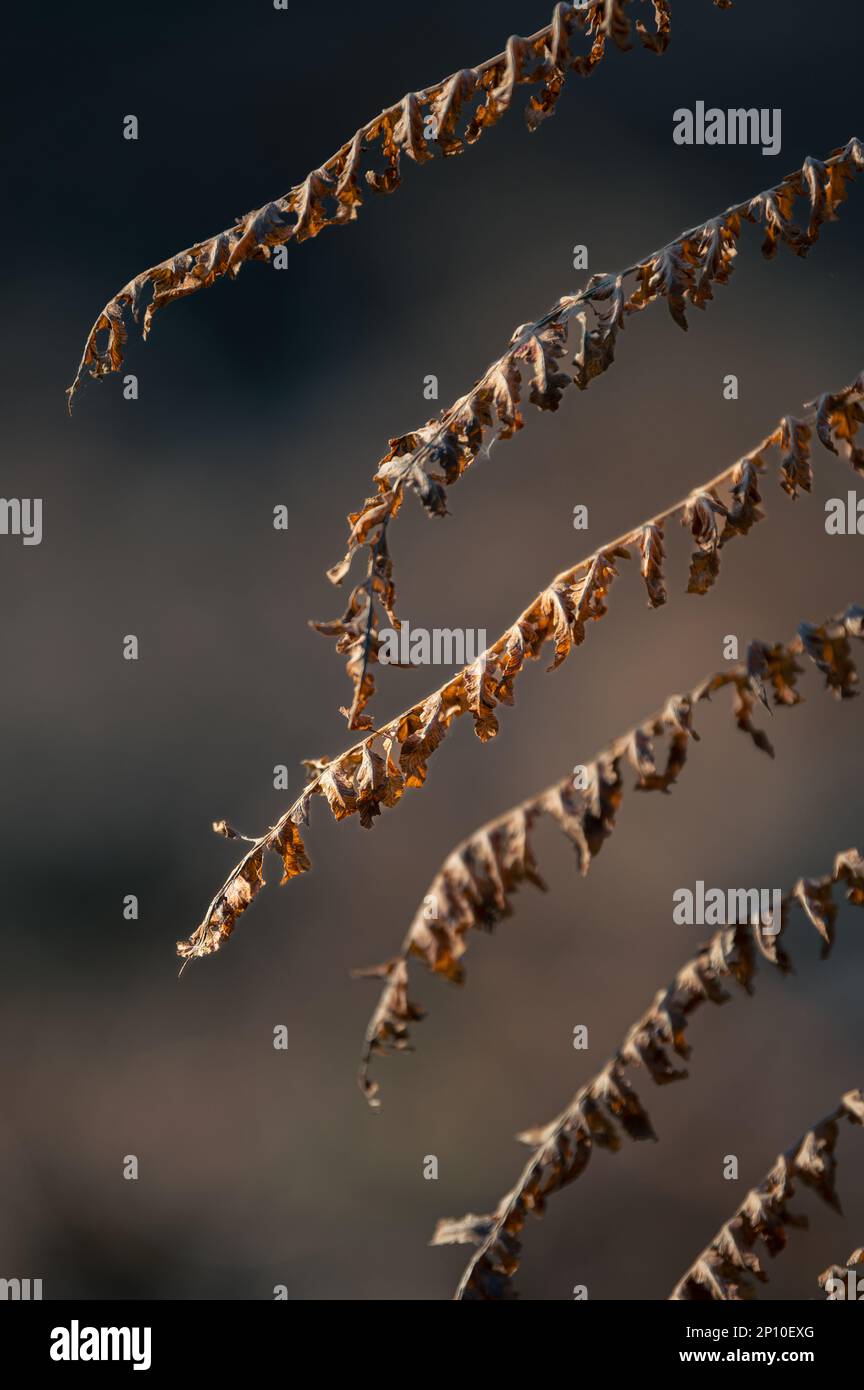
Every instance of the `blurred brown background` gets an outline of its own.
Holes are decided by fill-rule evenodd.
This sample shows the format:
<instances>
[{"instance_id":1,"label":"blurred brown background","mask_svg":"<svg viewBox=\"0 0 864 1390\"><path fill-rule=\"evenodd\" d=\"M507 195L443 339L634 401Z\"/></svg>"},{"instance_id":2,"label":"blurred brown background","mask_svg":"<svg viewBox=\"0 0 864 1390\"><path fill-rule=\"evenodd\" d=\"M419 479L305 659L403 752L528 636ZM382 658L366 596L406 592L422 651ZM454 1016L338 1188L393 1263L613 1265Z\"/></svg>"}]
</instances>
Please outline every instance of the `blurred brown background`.
<instances>
[{"instance_id":1,"label":"blurred brown background","mask_svg":"<svg viewBox=\"0 0 864 1390\"><path fill-rule=\"evenodd\" d=\"M388 437L426 419L422 377L438 374L442 406L462 392L521 324L578 283L571 247L587 243L592 271L615 269L861 131L852 0L818 20L807 3L739 3L725 15L704 0L675 5L672 46L664 57L613 51L589 83L571 76L554 119L531 137L515 110L464 157L408 170L395 197L369 199L357 223L291 251L288 273L259 267L162 312L149 344L131 338L127 370L139 374L140 400L124 402L118 377L87 389L69 421L63 396L96 310L131 275L290 187L387 101L489 55L548 21L546 0L377 6L157 3L145 8L48 6L11 37L7 107L3 495L44 498L43 545L0 539L4 825L0 1274L44 1278L46 1297L269 1298L278 1282L297 1300L449 1298L464 1254L426 1248L437 1217L491 1209L523 1163L513 1132L551 1117L606 1056L703 935L671 924L671 891L682 885L782 885L827 870L835 850L862 843L861 702L835 705L808 673L805 706L773 720L774 764L738 736L721 701L699 717L703 738L672 797L627 797L616 834L584 883L554 829L537 837L548 896L526 889L495 939L472 940L463 992L419 975L415 993L430 1010L414 1055L381 1064L384 1111L368 1113L353 1078L375 986L348 980L349 969L391 955L444 854L482 820L539 788L720 662L723 635L776 640L864 595L860 538L826 538L823 501L854 486L853 474L817 446L814 496L794 504L766 483L767 521L729 552L710 596L686 596L686 542L672 540L669 606L651 614L636 574L624 571L607 619L554 677L532 668L489 747L460 726L431 763L429 783L367 832L316 807L307 842L316 871L285 890L270 886L224 950L178 977L173 943L191 931L234 858L208 827L219 816L258 833L286 806L271 770L345 747L343 665L305 620L335 614L341 602L323 572L343 551L345 512L361 501ZM393 537L404 613L414 625L503 628L552 574L732 462L788 411L860 370L862 187L807 259L761 260L758 232L746 229L732 282L684 336L661 305L630 323L611 372L552 416L532 411L522 435L475 465L435 524L409 499ZM756 996L698 1016L690 1080L662 1091L635 1077L661 1140L604 1155L528 1229L520 1288L525 1299L565 1299L583 1282L593 1298L661 1298L775 1155L864 1076L861 921L844 909L834 957L820 965L815 932L795 927L796 977L760 977ZM764 1297L812 1297L818 1271L863 1241L863 1139L850 1131L840 1142L845 1221L800 1198L813 1223L776 1263ZM783 151L673 146L672 110L702 99L709 105L782 107ZM385 673L373 709L385 718L440 682L443 672ZM590 507L588 538L571 530L575 503ZM590 1026L590 1053L571 1049L574 1024ZM141 640L138 664L120 659L124 633ZM722 1156L740 1157L741 1182L722 1180ZM290 507L288 535L271 529L277 502ZM739 402L721 399L727 372L740 376ZM140 117L138 143L121 139L125 114ZM127 893L140 896L140 921L122 920ZM425 1154L439 1156L439 1181L422 1180ZM271 1047L276 1024L289 1027L289 1052ZM120 1176L128 1153L139 1157L139 1182Z\"/></svg>"}]
</instances>

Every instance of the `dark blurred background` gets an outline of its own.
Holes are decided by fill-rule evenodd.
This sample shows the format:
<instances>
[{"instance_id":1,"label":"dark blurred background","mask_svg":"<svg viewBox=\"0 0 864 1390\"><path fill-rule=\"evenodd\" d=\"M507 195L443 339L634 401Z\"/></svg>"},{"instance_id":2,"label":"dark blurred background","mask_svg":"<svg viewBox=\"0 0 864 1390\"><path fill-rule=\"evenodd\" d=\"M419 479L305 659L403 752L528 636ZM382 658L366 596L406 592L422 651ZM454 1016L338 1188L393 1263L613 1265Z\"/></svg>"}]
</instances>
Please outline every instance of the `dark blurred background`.
<instances>
[{"instance_id":1,"label":"dark blurred background","mask_svg":"<svg viewBox=\"0 0 864 1390\"><path fill-rule=\"evenodd\" d=\"M70 421L63 395L98 307L133 274L290 188L381 107L545 24L548 0L393 5L154 4L42 7L7 29L3 495L44 498L42 546L1 538L4 835L0 1275L43 1278L46 1298L270 1298L277 1282L296 1300L449 1298L466 1254L426 1246L437 1217L491 1209L522 1167L514 1132L552 1117L598 1066L703 935L671 923L671 891L683 885L783 885L828 870L835 850L861 843L861 702L834 705L808 673L805 706L774 719L775 763L750 748L719 701L699 717L703 738L672 797L627 797L615 836L584 883L554 829L536 840L549 895L526 889L495 938L472 940L464 991L419 975L414 993L431 1013L417 1031L418 1054L381 1063L384 1110L372 1116L355 1088L356 1057L377 987L349 980L349 969L391 955L445 853L483 820L544 785L720 662L724 634L779 640L864 595L860 538L827 538L823 502L855 485L849 469L817 447L814 495L793 505L766 481L767 521L728 553L710 596L686 596L686 539L672 538L669 606L652 614L632 572L613 591L611 615L554 677L530 669L496 740L485 748L461 725L433 760L428 785L367 831L315 809L307 841L316 871L283 890L269 886L224 951L177 976L174 941L189 934L236 856L208 827L219 816L257 834L288 805L271 772L344 747L347 684L331 644L305 626L341 607L323 572L343 552L345 513L361 501L389 436L424 422L423 376L438 374L442 406L464 391L519 325L579 284L571 247L586 243L592 272L621 266L860 132L858 6L847 0L822 19L807 3L676 4L668 54L612 51L589 83L571 75L554 119L529 136L523 102L463 157L409 168L395 197L368 199L357 223L292 250L287 273L259 266L160 313L148 345L132 334L126 370L139 375L140 400L124 402L120 377L86 388ZM758 231L746 228L733 280L683 336L661 305L630 323L611 372L549 416L531 410L522 436L475 465L434 524L410 498L393 536L404 613L414 625L503 628L553 574L735 460L785 413L858 373L864 190L859 187L807 259L761 260ZM821 965L814 931L794 928L795 978L761 976L756 995L698 1015L690 1080L661 1091L635 1076L661 1141L596 1156L587 1174L528 1227L520 1289L527 1299L565 1299L583 1282L593 1298L661 1298L777 1153L864 1077L861 923L844 908L833 958ZM764 1297L813 1297L817 1273L863 1240L862 1138L850 1132L840 1147L844 1221L800 1197L813 1223L775 1264ZM673 145L672 111L705 104L782 108L782 152ZM437 669L385 673L373 709L384 719L444 679ZM572 531L575 503L590 507L589 536ZM121 660L124 634L140 637L140 661ZM590 1052L572 1050L574 1024L589 1025ZM740 1182L722 1180L725 1154L740 1156ZM740 400L722 400L722 376L739 375ZM276 503L290 509L288 534L271 528ZM123 897L139 896L140 920L123 920ZM139 1181L123 1181L125 1154L139 1157ZM141 122L138 142L121 138L128 113ZM288 1052L272 1048L275 1025L288 1026ZM439 1157L439 1181L421 1176L427 1154Z\"/></svg>"}]
</instances>

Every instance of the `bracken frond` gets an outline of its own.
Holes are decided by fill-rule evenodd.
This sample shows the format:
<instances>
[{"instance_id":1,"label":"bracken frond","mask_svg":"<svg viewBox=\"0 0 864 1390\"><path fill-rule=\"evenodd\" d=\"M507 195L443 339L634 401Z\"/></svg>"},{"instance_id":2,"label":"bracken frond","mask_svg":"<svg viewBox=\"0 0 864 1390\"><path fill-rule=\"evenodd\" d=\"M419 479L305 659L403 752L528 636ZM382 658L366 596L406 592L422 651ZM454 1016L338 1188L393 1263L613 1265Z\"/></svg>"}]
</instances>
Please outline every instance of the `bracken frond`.
<instances>
[{"instance_id":1,"label":"bracken frond","mask_svg":"<svg viewBox=\"0 0 864 1390\"><path fill-rule=\"evenodd\" d=\"M70 407L86 377L100 378L121 369L127 336L127 313L138 323L143 309L143 337L148 337L154 314L163 306L209 286L224 277L235 278L246 261L271 261L273 249L313 239L325 228L353 222L368 192L391 193L400 185L402 155L420 166L433 158L433 145L446 157L461 154L510 109L518 86L534 86L524 117L533 132L553 113L568 73L588 76L602 59L609 39L621 50L629 49L632 26L626 10L634 0L588 0L584 3L556 5L550 23L529 37L510 36L504 51L470 69L464 69L423 90L411 92L359 128L328 160L285 194L247 214L220 233L195 244L136 275L103 308L90 331L76 376L67 393ZM641 44L650 51L663 53L670 38L669 0L653 0L654 30L637 20L636 29ZM582 54L572 51L571 45L579 32L589 46Z\"/></svg>"},{"instance_id":2,"label":"bracken frond","mask_svg":"<svg viewBox=\"0 0 864 1390\"><path fill-rule=\"evenodd\" d=\"M806 405L804 417L784 416L773 431L735 463L694 490L688 497L611 542L583 564L589 593L593 591L595 575L587 567L637 551L652 609L666 602L664 531L666 522L676 519L690 531L694 544L687 589L688 593L706 594L720 574L720 551L732 538L748 534L755 523L763 519L759 482L768 449L778 450L781 488L792 498L811 490L812 477L811 444L813 432L829 451L849 462L855 471L864 474L864 452L854 439L864 419L864 371L850 385L835 393L825 393ZM346 669L355 691L351 707L342 709L351 729L373 728L372 717L364 711L376 687L372 667L377 662L380 644L379 611L382 607L392 625L398 627L394 609L395 596L392 563L387 543L386 525L381 526L371 551L367 577L353 589L345 613L338 620L310 624L327 635L338 637L337 650L347 655ZM572 644L583 640L585 623L574 623L571 607L576 595L555 581L543 599L554 619L557 636L555 666L564 660ZM596 606L583 616L600 617L605 611ZM719 494L722 486L729 490L725 502Z\"/></svg>"},{"instance_id":3,"label":"bracken frond","mask_svg":"<svg viewBox=\"0 0 864 1390\"><path fill-rule=\"evenodd\" d=\"M724 1004L731 997L724 985L733 981L752 994L759 955L785 973L791 966L780 944L797 898L794 890L783 895L779 920L723 927L680 969L672 982L657 994L651 1006L629 1030L621 1046L594 1077L581 1087L566 1108L549 1123L518 1135L533 1151L515 1184L492 1214L440 1221L433 1235L431 1244L473 1244L477 1247L453 1296L458 1300L493 1301L517 1297L512 1282L521 1260L521 1237L528 1213L542 1216L547 1200L584 1173L595 1147L618 1151L623 1134L634 1140L656 1139L648 1114L624 1074L627 1068L644 1067L656 1084L662 1085L686 1078L689 1072L676 1061L691 1056L686 1034L692 1013L705 1003ZM828 892L844 885L849 903L864 907L864 860L857 849L837 854L832 872L817 882ZM850 1092L840 1110L859 1120L864 1116L864 1096ZM828 1173L820 1177L815 1154L807 1177L828 1193ZM822 1124L829 1125L838 1112Z\"/></svg>"},{"instance_id":4,"label":"bracken frond","mask_svg":"<svg viewBox=\"0 0 864 1390\"><path fill-rule=\"evenodd\" d=\"M844 1094L839 1105L803 1135L792 1148L781 1154L762 1182L748 1192L732 1217L724 1224L686 1272L669 1297L674 1301L739 1301L756 1295L751 1279L767 1282L768 1277L755 1248L760 1241L770 1257L785 1249L791 1228L807 1226L807 1218L791 1213L787 1204L795 1194L795 1183L799 1181L811 1188L835 1211L841 1210L836 1191L836 1148L839 1122L844 1118L857 1125L864 1125L864 1094L858 1089Z\"/></svg>"},{"instance_id":5,"label":"bracken frond","mask_svg":"<svg viewBox=\"0 0 864 1390\"><path fill-rule=\"evenodd\" d=\"M218 949L263 885L264 854L270 849L279 854L288 831L299 841L298 825L307 823L312 796L323 795L337 821L357 813L364 827L370 828L383 807L395 805L406 788L424 785L428 761L457 719L470 714L477 737L486 742L498 733L497 707L514 703L514 682L529 660L537 659L548 642L555 648L550 670L555 670L586 637L587 624L606 616L609 589L618 572L617 563L639 552L651 608L657 604L662 548L656 543L657 532L669 520L676 517L691 528L698 548L691 564L690 592L705 593L706 585L693 583L694 568L705 555L706 524L692 498L723 511L723 527L712 531L713 559L727 541L747 533L761 517L758 474L765 466L761 454L780 439L776 430L752 452L691 494L556 576L502 635L477 659L424 698L376 730L367 715L354 713L364 730L363 738L334 759L322 758L309 765L311 777L292 806L264 836L250 840L252 847L230 874L189 940L178 944L178 953L185 958L209 954ZM821 407L826 419L846 422L858 412L864 389L863 378L828 399L843 402L842 408ZM853 683L834 649L815 646L813 655L824 660L839 693L849 692ZM646 563L646 536L651 533L650 563ZM721 502L719 488L729 488L729 501ZM837 449L849 442L840 437Z\"/></svg>"},{"instance_id":6,"label":"bracken frond","mask_svg":"<svg viewBox=\"0 0 864 1390\"><path fill-rule=\"evenodd\" d=\"M471 929L489 932L512 913L512 896L524 881L544 889L530 840L535 826L544 816L554 820L575 847L578 870L584 876L614 830L625 789L624 773L628 765L635 775L634 790L668 792L686 764L691 740L700 741L692 720L698 706L721 689L730 689L731 712L739 729L748 734L757 748L773 757L773 749L763 729L753 723L753 714L760 703L770 712L767 688L776 707L790 707L803 701L796 684L804 669L796 659L805 653L818 665L831 694L855 694L851 678L837 687L836 673L850 668L849 637L864 637L864 608L852 607L817 627L802 623L798 636L787 644L750 643L745 662L713 673L684 695L670 695L662 708L596 752L584 769L586 786L577 789L572 773L480 827L451 851L428 888L396 956L379 965L354 972L357 978L379 978L385 982L365 1035L358 1082L369 1103L377 1108L379 1085L368 1076L373 1058L410 1048L410 1025L425 1017L408 995L410 961L415 957L434 973L456 984L464 981L463 961ZM800 881L794 895L830 948L836 907L825 885ZM662 758L656 744L659 739L667 740Z\"/></svg>"},{"instance_id":7,"label":"bracken frond","mask_svg":"<svg viewBox=\"0 0 864 1390\"><path fill-rule=\"evenodd\" d=\"M540 410L557 410L564 390L573 383L583 390L613 363L618 334L629 316L664 298L677 324L686 329L686 305L705 308L715 285L725 284L731 275L743 218L767 228L763 252L771 256L779 239L798 255L805 254L846 196L846 185L864 166L864 146L855 137L823 162L810 158L772 189L750 198L677 237L673 242L620 272L593 276L584 290L562 297L545 315L514 330L509 346L467 393L422 427L392 440L373 477L378 490L348 517L348 548L344 558L327 572L333 584L342 584L356 551L366 545L373 552L383 544L388 525L399 513L407 489L415 492L431 517L447 514L447 493L494 438L509 439L524 425L521 402L525 380L529 383L529 401ZM339 649L350 653L348 670L356 688L348 726L355 728L366 699L356 680L361 670L368 687L368 668L377 658L377 615L364 625L372 637L363 640L358 629L355 591L343 620L312 626L339 638ZM715 580L717 565L717 512L710 495L694 497L688 516L698 547L691 577L692 592L704 592ZM808 462L811 424L789 417L781 423L778 439L783 454L784 486L791 496L810 485ZM827 406L811 421L825 439L833 427L834 438L848 447L843 406ZM803 230L789 219L779 222L775 211L780 201L793 212L799 198L807 206L809 221ZM579 330L573 374L560 369L572 324ZM387 558L387 611L392 623L395 592L392 562ZM860 449L843 447L857 469L864 472L864 455ZM856 427L862 417L857 394L850 423ZM376 607L368 579L361 588Z\"/></svg>"}]
</instances>

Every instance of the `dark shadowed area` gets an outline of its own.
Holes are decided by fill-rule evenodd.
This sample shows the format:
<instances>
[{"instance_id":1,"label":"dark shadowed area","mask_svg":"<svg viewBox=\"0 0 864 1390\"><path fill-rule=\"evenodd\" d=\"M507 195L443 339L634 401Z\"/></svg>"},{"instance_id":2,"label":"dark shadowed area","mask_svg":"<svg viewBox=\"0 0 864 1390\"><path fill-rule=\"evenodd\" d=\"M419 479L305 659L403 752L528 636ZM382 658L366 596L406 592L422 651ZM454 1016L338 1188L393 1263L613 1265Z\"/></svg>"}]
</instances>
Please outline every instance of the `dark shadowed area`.
<instances>
[{"instance_id":1,"label":"dark shadowed area","mask_svg":"<svg viewBox=\"0 0 864 1390\"><path fill-rule=\"evenodd\" d=\"M438 1217L491 1210L525 1161L514 1133L551 1118L599 1066L707 932L672 924L672 891L681 886L781 886L829 870L835 852L864 842L860 770L864 701L833 702L808 671L802 707L776 713L772 762L736 731L722 698L699 714L702 739L671 796L626 796L617 831L585 881L554 827L536 837L548 894L524 887L511 920L470 944L462 990L417 972L414 993L428 1011L413 1054L380 1063L383 1110L371 1113L354 1080L375 986L348 973L393 954L445 853L482 821L542 787L722 662L723 638L782 640L864 596L863 538L826 536L824 502L856 486L850 469L816 445L814 493L793 503L767 479L764 523L729 550L710 595L687 595L687 537L671 537L667 607L649 611L638 575L623 569L606 619L557 673L533 665L486 747L462 720L430 763L429 782L366 830L315 805L306 841L315 871L280 890L277 873L223 950L178 975L174 943L192 931L237 855L209 829L222 816L247 833L264 831L302 787L301 759L334 754L354 741L337 712L350 690L332 644L306 626L342 607L324 572L344 551L346 513L362 502L388 439L428 419L423 377L438 375L441 407L463 393L521 325L585 280L572 266L574 244L588 246L590 273L619 268L861 131L859 6L740 0L725 14L706 0L676 0L670 51L613 50L589 81L571 75L554 118L530 135L521 114L527 95L463 157L410 166L393 197L369 197L357 221L290 250L287 271L257 265L159 313L149 342L131 334L126 370L138 375L139 400L125 401L119 376L86 387L70 420L64 395L97 310L132 275L289 189L383 106L547 23L547 0L322 6L154 2L41 7L7 31L2 495L44 499L42 545L0 535L4 828L0 1053L0 1275L43 1278L45 1298L269 1299L282 1283L292 1299L445 1299L454 1291L466 1253L427 1246ZM745 227L733 277L684 335L661 303L629 322L612 369L552 415L526 406L526 429L473 465L436 522L409 496L392 536L403 614L414 626L504 629L553 575L735 461L786 413L859 373L864 178L807 258L761 259L759 231ZM689 1079L661 1090L633 1074L660 1140L604 1154L525 1231L523 1298L661 1299L775 1156L864 1078L860 991L864 954L861 914L844 907L829 961L800 919L791 937L795 976L760 975L755 992L695 1018ZM763 1298L814 1298L817 1273L864 1241L864 1136L849 1129L839 1142L842 1219L804 1190L796 1206L812 1219L771 1267ZM782 109L782 151L675 146L671 113L697 103ZM372 709L382 721L441 683L446 671L384 671ZM273 767L285 764L296 791L275 791ZM138 635L140 660L122 660L124 635ZM577 503L589 507L588 535L571 525ZM723 400L725 374L739 376L740 399ZM576 1024L589 1027L589 1052L571 1046ZM722 1177L727 1154L739 1156L739 1182ZM139 1181L123 1180L124 1156L138 1157ZM277 504L289 507L288 532L272 529ZM139 140L121 136L128 113L139 117ZM139 920L123 920L127 894L139 897Z\"/></svg>"}]
</instances>

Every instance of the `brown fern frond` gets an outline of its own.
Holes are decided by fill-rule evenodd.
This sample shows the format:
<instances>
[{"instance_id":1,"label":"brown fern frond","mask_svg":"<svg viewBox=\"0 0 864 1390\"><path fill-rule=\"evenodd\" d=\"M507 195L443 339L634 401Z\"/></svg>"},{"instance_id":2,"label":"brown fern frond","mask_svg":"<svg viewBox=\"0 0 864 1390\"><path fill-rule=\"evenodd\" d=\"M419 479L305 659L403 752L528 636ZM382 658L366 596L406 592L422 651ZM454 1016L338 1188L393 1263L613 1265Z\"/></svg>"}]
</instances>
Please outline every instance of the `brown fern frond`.
<instances>
[{"instance_id":1,"label":"brown fern frond","mask_svg":"<svg viewBox=\"0 0 864 1390\"><path fill-rule=\"evenodd\" d=\"M850 1288L854 1290L858 1287L864 1288L864 1271L860 1274L856 1272L864 1263L864 1248L859 1247L850 1254L844 1266L831 1265L818 1276L818 1284L825 1294L828 1301L842 1301L849 1297L860 1300L863 1295L858 1295L854 1292L846 1293Z\"/></svg>"},{"instance_id":2,"label":"brown fern frond","mask_svg":"<svg viewBox=\"0 0 864 1390\"><path fill-rule=\"evenodd\" d=\"M843 694L835 673L849 667L849 637L864 637L864 609L852 607L814 629L802 623L798 636L787 644L750 643L745 662L711 674L684 695L670 695L662 708L596 752L585 768L588 778L585 790L577 790L570 774L480 827L450 852L426 891L397 955L381 965L355 972L356 978L383 978L385 983L366 1030L358 1080L370 1105L379 1106L379 1084L369 1079L373 1058L410 1049L410 1025L425 1016L408 996L410 961L415 957L434 973L456 984L464 981L463 960L470 930L491 931L513 912L512 897L523 881L545 890L532 850L531 832L544 815L554 820L574 845L579 870L583 877L615 828L616 815L624 794L624 773L627 763L635 775L634 790L669 792L686 763L691 740L700 741L692 722L697 706L723 688L730 688L732 716L759 749L773 756L773 750L763 730L752 724L752 713L759 701L769 709L766 684L777 707L801 703L796 684L804 669L796 659L805 652L818 666L832 695ZM793 893L830 950L836 910L828 884L801 879ZM832 664L825 668L813 648L832 651ZM656 744L659 739L667 740L662 758ZM813 631L820 637L806 640L801 634ZM855 692L847 681L846 695Z\"/></svg>"},{"instance_id":3,"label":"brown fern frond","mask_svg":"<svg viewBox=\"0 0 864 1390\"><path fill-rule=\"evenodd\" d=\"M312 796L323 795L337 821L358 813L362 824L369 828L384 806L394 805L406 788L424 785L428 761L457 719L470 714L476 735L484 742L495 736L498 726L495 708L514 703L514 682L529 660L537 659L546 643L554 645L554 659L548 669L556 669L586 637L586 624L606 615L606 600L620 560L637 551L644 556L644 532L693 511L687 497L557 575L500 637L480 657L421 700L376 730L362 711L362 693L368 673L355 696L353 719L364 727L364 737L333 760L322 758L310 769L313 774L294 803L273 828L256 841L211 902L203 920L187 942L178 943L178 953L187 958L211 953L221 945L263 884L263 860L274 836L282 836L290 826L307 823ZM748 531L758 518L756 474L766 466L761 456L778 438L777 430L753 452L709 481L699 492L713 497L724 484L731 490L718 546ZM855 673L845 668L842 638L837 649L813 636L814 659L824 661L838 695L854 693ZM375 629L362 605L358 610L360 623L371 634L362 656L355 650L351 659L368 662ZM657 597L659 553L655 546L652 571L646 579L652 605ZM843 394L848 404L864 397L864 375ZM743 704L738 718L748 728L749 711Z\"/></svg>"},{"instance_id":4,"label":"brown fern frond","mask_svg":"<svg viewBox=\"0 0 864 1390\"><path fill-rule=\"evenodd\" d=\"M618 273L594 275L583 290L564 296L540 318L516 329L506 350L475 383L469 392L420 428L393 439L374 476L378 490L348 517L348 547L344 558L327 572L334 584L341 584L359 547L376 547L402 504L407 489L415 492L431 517L447 514L447 492L494 439L510 439L523 426L522 391L527 381L529 401L541 410L557 410L564 390L573 383L583 390L613 363L618 334L629 316L664 298L675 321L686 330L686 305L704 308L712 296L712 286L728 282L743 220L761 223L767 232L763 251L770 256L780 240L798 255L805 254L846 196L846 183L864 167L864 146L855 137L823 162L810 158L769 191L750 198L682 234L662 248ZM783 457L783 485L793 498L799 489L809 490L809 444L811 427L821 431L863 473L864 452L850 441L862 419L858 382L844 395L819 397L810 422L785 417L777 438ZM691 592L704 593L714 581L718 567L716 517L710 496L693 499L691 519L698 548L692 567ZM571 324L579 330L572 375L559 367L567 350ZM793 221L799 199L809 209L806 229ZM390 568L388 589L391 607L395 592Z\"/></svg>"},{"instance_id":5,"label":"brown fern frond","mask_svg":"<svg viewBox=\"0 0 864 1390\"><path fill-rule=\"evenodd\" d=\"M143 337L148 337L156 310L226 277L235 278L246 261L271 261L272 249L312 239L327 227L344 225L356 219L367 192L391 193L400 185L402 155L419 166L433 159L433 144L445 157L461 154L510 109L518 86L534 86L524 117L531 132L552 115L568 73L588 76L603 58L608 38L621 50L630 48L631 23L626 10L632 0L586 0L582 3L557 3L550 23L527 38L511 36L503 52L417 92L411 92L359 128L337 152L285 194L245 215L224 231L195 244L136 275L103 308L90 331L76 376L67 393L70 408L87 375L98 379L121 369L127 335L127 313L137 323L143 310ZM662 54L669 42L670 22L668 0L653 0L655 29L636 21L638 38L647 50ZM579 31L591 47L584 53L574 53L570 47Z\"/></svg>"},{"instance_id":6,"label":"brown fern frond","mask_svg":"<svg viewBox=\"0 0 864 1390\"><path fill-rule=\"evenodd\" d=\"M809 493L812 470L810 447L813 431L827 449L858 470L864 451L855 444L856 433L864 419L864 371L847 388L807 404L805 417L784 416L778 426L737 462L664 511L596 551L574 571L557 578L541 597L544 620L551 622L556 651L554 667L584 638L584 620L603 617L608 584L616 573L614 562L637 550L651 608L666 603L664 524L677 518L690 532L695 542L686 592L705 595L719 576L721 550L734 537L746 535L763 517L759 483L770 448L779 454L781 488L794 499L799 486ZM338 636L337 651L349 653L346 669L355 691L351 707L341 709L352 729L373 728L373 721L365 711L375 687L371 667L377 661L379 645L378 604L396 628L392 563L387 544L386 524L381 526L371 551L368 578L354 589L346 611L339 620L310 624L324 634ZM516 624L510 635L517 653L521 653L524 635ZM720 495L721 487L729 491L725 503Z\"/></svg>"},{"instance_id":7,"label":"brown fern frond","mask_svg":"<svg viewBox=\"0 0 864 1390\"><path fill-rule=\"evenodd\" d=\"M594 1077L581 1087L566 1108L549 1123L517 1136L532 1148L532 1156L493 1214L440 1221L433 1235L431 1244L471 1243L477 1247L461 1279L454 1297L458 1300L491 1301L516 1297L511 1281L521 1261L521 1236L528 1213L542 1216L547 1199L584 1173L596 1146L616 1151L621 1147L621 1132L635 1140L655 1138L650 1118L623 1073L627 1068L643 1067L658 1086L688 1077L676 1059L688 1059L691 1051L685 1036L692 1013L706 1002L723 1005L731 997L725 985L732 981L752 994L759 954L785 972L790 962L779 946L795 901L794 890L784 895L779 921L722 927L681 969L628 1032L621 1046ZM856 849L837 854L832 872L822 882L833 887L845 884L849 902L864 906L864 860ZM863 1114L847 1096L850 1116ZM815 1156L812 1163L813 1181L818 1177Z\"/></svg>"},{"instance_id":8,"label":"brown fern frond","mask_svg":"<svg viewBox=\"0 0 864 1390\"><path fill-rule=\"evenodd\" d=\"M748 1192L732 1217L724 1224L686 1272L669 1297L673 1301L739 1301L756 1295L751 1279L767 1282L768 1277L755 1248L760 1241L772 1257L785 1248L790 1228L807 1226L807 1218L793 1214L787 1204L795 1194L795 1183L799 1180L817 1193L833 1210L840 1211L836 1188L836 1148L839 1122L844 1118L857 1125L864 1125L864 1094L860 1089L846 1092L839 1105L803 1135L792 1148L781 1154L762 1182Z\"/></svg>"}]
</instances>

